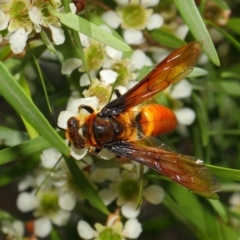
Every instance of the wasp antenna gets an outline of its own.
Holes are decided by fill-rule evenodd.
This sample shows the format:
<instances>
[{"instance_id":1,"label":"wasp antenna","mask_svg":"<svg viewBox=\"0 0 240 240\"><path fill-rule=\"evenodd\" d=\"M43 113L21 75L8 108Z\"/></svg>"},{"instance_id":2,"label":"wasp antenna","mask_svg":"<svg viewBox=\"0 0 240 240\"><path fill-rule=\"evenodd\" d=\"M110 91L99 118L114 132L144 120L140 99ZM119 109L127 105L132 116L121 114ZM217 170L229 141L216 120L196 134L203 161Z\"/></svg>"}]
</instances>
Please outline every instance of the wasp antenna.
<instances>
[{"instance_id":1,"label":"wasp antenna","mask_svg":"<svg viewBox=\"0 0 240 240\"><path fill-rule=\"evenodd\" d=\"M119 90L120 89L115 89L114 91L118 98L119 97L122 95Z\"/></svg>"},{"instance_id":2,"label":"wasp antenna","mask_svg":"<svg viewBox=\"0 0 240 240\"><path fill-rule=\"evenodd\" d=\"M86 105L80 105L78 108L79 112L82 108L83 109L90 113L90 114L94 113L94 109L90 106Z\"/></svg>"}]
</instances>

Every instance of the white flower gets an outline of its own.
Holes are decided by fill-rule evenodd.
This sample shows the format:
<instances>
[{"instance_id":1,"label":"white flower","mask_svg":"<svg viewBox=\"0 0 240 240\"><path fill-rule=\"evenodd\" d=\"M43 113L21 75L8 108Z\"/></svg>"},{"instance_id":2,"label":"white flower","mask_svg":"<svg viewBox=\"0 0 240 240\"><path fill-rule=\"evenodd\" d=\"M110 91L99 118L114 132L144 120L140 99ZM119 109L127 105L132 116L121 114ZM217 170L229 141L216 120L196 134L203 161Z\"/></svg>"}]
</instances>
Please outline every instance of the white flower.
<instances>
[{"instance_id":1,"label":"white flower","mask_svg":"<svg viewBox=\"0 0 240 240\"><path fill-rule=\"evenodd\" d=\"M119 240L120 239L126 239L124 238L136 239L138 238L142 231L142 229L141 225L138 221L137 219L128 219L125 224L123 227L123 225L120 221L119 217L113 214L113 216L109 215L107 223L106 226L104 226L98 223L95 224L95 230L85 221L81 220L78 224L77 229L79 234L81 238L90 240L91 239L98 240L96 239L101 239L101 236L105 236L107 233L108 238L106 239L111 239L111 236L114 235L116 239L117 235Z\"/></svg>"},{"instance_id":2,"label":"white flower","mask_svg":"<svg viewBox=\"0 0 240 240\"><path fill-rule=\"evenodd\" d=\"M123 34L124 39L128 44L133 45L137 45L141 44L145 42L145 40L141 31L137 30L128 29L124 31Z\"/></svg>"},{"instance_id":3,"label":"white flower","mask_svg":"<svg viewBox=\"0 0 240 240\"><path fill-rule=\"evenodd\" d=\"M17 206L20 211L24 212L28 212L33 210L39 205L39 201L36 196L33 193L23 192L19 194L17 198Z\"/></svg>"},{"instance_id":4,"label":"white flower","mask_svg":"<svg viewBox=\"0 0 240 240\"><path fill-rule=\"evenodd\" d=\"M70 58L66 60L65 60L62 65L61 73L66 75L70 75L73 71L74 70L77 68L80 68L78 67L82 66L82 62L81 59L75 58Z\"/></svg>"},{"instance_id":5,"label":"white flower","mask_svg":"<svg viewBox=\"0 0 240 240\"><path fill-rule=\"evenodd\" d=\"M127 202L123 204L121 208L121 211L124 217L125 216L127 218L135 218L139 215L140 211L140 208L135 208L137 207L136 202Z\"/></svg>"},{"instance_id":6,"label":"white flower","mask_svg":"<svg viewBox=\"0 0 240 240\"><path fill-rule=\"evenodd\" d=\"M196 114L195 113L192 109L185 107L180 109L174 110L174 112L177 118L179 123L183 125L191 125L195 119L196 118Z\"/></svg>"},{"instance_id":7,"label":"white flower","mask_svg":"<svg viewBox=\"0 0 240 240\"><path fill-rule=\"evenodd\" d=\"M10 46L12 51L17 54L22 52L24 49L25 48L28 35L25 29L23 28L19 28L10 36L9 40Z\"/></svg>"},{"instance_id":8,"label":"white flower","mask_svg":"<svg viewBox=\"0 0 240 240\"><path fill-rule=\"evenodd\" d=\"M156 185L151 185L149 186L143 190L143 195L145 199L149 202L153 204L158 204L162 202L164 197L164 190L160 187Z\"/></svg>"},{"instance_id":9,"label":"white flower","mask_svg":"<svg viewBox=\"0 0 240 240\"><path fill-rule=\"evenodd\" d=\"M99 74L100 74L101 80L101 81L107 85L109 85L115 82L118 76L118 73L110 69L103 69L105 70L101 70Z\"/></svg>"},{"instance_id":10,"label":"white flower","mask_svg":"<svg viewBox=\"0 0 240 240\"><path fill-rule=\"evenodd\" d=\"M96 71L92 70L88 72L90 73L89 74L91 78L91 82L89 78L89 77L87 73L83 73L80 78L80 85L81 87L86 86L87 86L91 83L92 80L96 78Z\"/></svg>"},{"instance_id":11,"label":"white flower","mask_svg":"<svg viewBox=\"0 0 240 240\"><path fill-rule=\"evenodd\" d=\"M22 222L18 220L12 221L14 222L6 221L2 220L1 223L1 229L4 234L8 236L7 237L6 239L23 239L24 231L24 226L23 222Z\"/></svg>"},{"instance_id":12,"label":"white flower","mask_svg":"<svg viewBox=\"0 0 240 240\"><path fill-rule=\"evenodd\" d=\"M34 25L34 27L36 31L36 32L40 32L41 30L41 26L43 23L42 18L42 14L40 10L35 6L33 6L33 7L29 9L29 16Z\"/></svg>"},{"instance_id":13,"label":"white flower","mask_svg":"<svg viewBox=\"0 0 240 240\"><path fill-rule=\"evenodd\" d=\"M111 11L104 12L103 16L102 14L102 19L111 27L114 29L116 29L120 26L121 22L121 18L120 17L116 12L111 10Z\"/></svg>"},{"instance_id":14,"label":"white flower","mask_svg":"<svg viewBox=\"0 0 240 240\"><path fill-rule=\"evenodd\" d=\"M164 21L164 20L161 15L157 14L154 14L150 16L146 24L147 29L150 30L156 29L161 27L163 25Z\"/></svg>"},{"instance_id":15,"label":"white flower","mask_svg":"<svg viewBox=\"0 0 240 240\"><path fill-rule=\"evenodd\" d=\"M78 234L79 234L81 238L86 239L93 239L97 234L95 230L85 221L81 220L82 221L79 221L77 226Z\"/></svg>"},{"instance_id":16,"label":"white flower","mask_svg":"<svg viewBox=\"0 0 240 240\"><path fill-rule=\"evenodd\" d=\"M36 235L42 238L47 237L50 233L52 228L52 224L49 218L39 218L34 221L34 231Z\"/></svg>"},{"instance_id":17,"label":"white flower","mask_svg":"<svg viewBox=\"0 0 240 240\"><path fill-rule=\"evenodd\" d=\"M67 129L67 121L68 121L70 117L76 117L81 119L83 125L85 117L86 116L90 113L83 109L82 108L79 113L79 107L81 105L86 105L91 107L96 110L98 105L98 101L97 97L90 97L88 98L84 98L72 100L70 104L68 106L66 111L62 111L59 116L58 119L57 125L61 128L63 129ZM78 160L83 158L86 154L88 150L88 148L86 147L82 149L79 149L75 148L71 143L71 152L70 152L73 157Z\"/></svg>"},{"instance_id":18,"label":"white flower","mask_svg":"<svg viewBox=\"0 0 240 240\"><path fill-rule=\"evenodd\" d=\"M30 187L33 187L35 184L34 177L31 175L29 174L25 176L18 184L18 191L23 191Z\"/></svg>"},{"instance_id":19,"label":"white flower","mask_svg":"<svg viewBox=\"0 0 240 240\"><path fill-rule=\"evenodd\" d=\"M116 12L112 11L105 12L102 16L103 20L110 26L115 29L121 25L123 29L123 33L124 39L128 44L132 44L134 45L143 43L145 41L142 34L141 30L146 29L151 30L162 27L164 21L161 15L157 13L153 13L153 9L150 7L154 7L160 1L156 0L143 1L137 0L132 0L130 1L116 1L120 6L116 8Z\"/></svg>"},{"instance_id":20,"label":"white flower","mask_svg":"<svg viewBox=\"0 0 240 240\"><path fill-rule=\"evenodd\" d=\"M0 31L6 29L8 25L9 21L10 20L9 15L8 15L3 11L0 9Z\"/></svg>"},{"instance_id":21,"label":"white flower","mask_svg":"<svg viewBox=\"0 0 240 240\"><path fill-rule=\"evenodd\" d=\"M140 223L139 223L136 218L135 220L134 218L132 219L127 220L124 226L123 232L122 233L124 234L122 235L131 239L137 239L141 233L142 232L142 228Z\"/></svg>"},{"instance_id":22,"label":"white flower","mask_svg":"<svg viewBox=\"0 0 240 240\"><path fill-rule=\"evenodd\" d=\"M41 155L41 161L44 167L48 169L52 169L60 159L62 155L59 151L52 147L53 148L49 148L45 150L44 149Z\"/></svg>"},{"instance_id":23,"label":"white flower","mask_svg":"<svg viewBox=\"0 0 240 240\"><path fill-rule=\"evenodd\" d=\"M136 69L140 69L143 68L144 64L145 65L147 58L144 52L143 51L138 49L139 50L135 50L132 55L131 58L131 62Z\"/></svg>"},{"instance_id":24,"label":"white flower","mask_svg":"<svg viewBox=\"0 0 240 240\"><path fill-rule=\"evenodd\" d=\"M61 44L65 41L65 37L63 29L62 29L59 27L57 27L51 24L48 24L49 27L51 31L53 40L54 41L56 45L60 45Z\"/></svg>"},{"instance_id":25,"label":"white flower","mask_svg":"<svg viewBox=\"0 0 240 240\"><path fill-rule=\"evenodd\" d=\"M192 92L192 85L185 79L184 79L179 82L173 85L172 90L170 92L170 96L175 99L179 99L186 98L190 96Z\"/></svg>"},{"instance_id":26,"label":"white flower","mask_svg":"<svg viewBox=\"0 0 240 240\"><path fill-rule=\"evenodd\" d=\"M59 196L58 202L60 207L64 210L71 211L75 207L76 203L76 197L73 193L68 191L69 192L65 192Z\"/></svg>"}]
</instances>

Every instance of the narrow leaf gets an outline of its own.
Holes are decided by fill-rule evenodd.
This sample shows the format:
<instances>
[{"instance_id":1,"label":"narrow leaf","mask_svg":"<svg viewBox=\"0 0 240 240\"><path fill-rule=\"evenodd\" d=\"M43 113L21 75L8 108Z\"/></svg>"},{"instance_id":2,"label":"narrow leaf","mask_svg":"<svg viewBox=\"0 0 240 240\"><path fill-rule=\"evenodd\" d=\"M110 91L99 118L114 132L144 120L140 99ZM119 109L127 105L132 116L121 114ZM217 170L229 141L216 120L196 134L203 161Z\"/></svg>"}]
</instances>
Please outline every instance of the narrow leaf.
<instances>
[{"instance_id":1,"label":"narrow leaf","mask_svg":"<svg viewBox=\"0 0 240 240\"><path fill-rule=\"evenodd\" d=\"M170 32L162 28L158 29L157 29L150 32L150 36L157 42L162 45L166 47L174 48L178 48L182 47L185 43L186 42L180 39L176 36L174 35Z\"/></svg>"},{"instance_id":2,"label":"narrow leaf","mask_svg":"<svg viewBox=\"0 0 240 240\"><path fill-rule=\"evenodd\" d=\"M107 45L124 52L129 51L131 50L129 46L124 42L115 37L101 28L90 22L76 15L71 13L66 13L68 14L62 14L60 15L60 19L61 23L78 32L80 32Z\"/></svg>"},{"instance_id":3,"label":"narrow leaf","mask_svg":"<svg viewBox=\"0 0 240 240\"><path fill-rule=\"evenodd\" d=\"M35 130L39 132L50 144L56 148L66 156L69 156L69 148L57 133L51 126L43 115L25 93L19 85L7 70L1 61L0 64L0 86L1 84L0 92L2 95L11 106L35 128Z\"/></svg>"},{"instance_id":4,"label":"narrow leaf","mask_svg":"<svg viewBox=\"0 0 240 240\"><path fill-rule=\"evenodd\" d=\"M191 32L196 39L199 40L203 41L204 44L203 47L204 50L213 63L218 66L220 65L220 62L216 51L213 43L199 12L195 4L194 0L174 0L174 2L180 13L182 17L188 26Z\"/></svg>"},{"instance_id":5,"label":"narrow leaf","mask_svg":"<svg viewBox=\"0 0 240 240\"><path fill-rule=\"evenodd\" d=\"M221 176L225 178L233 180L240 181L240 170L228 168L219 167L211 165L207 165L215 175Z\"/></svg>"},{"instance_id":6,"label":"narrow leaf","mask_svg":"<svg viewBox=\"0 0 240 240\"><path fill-rule=\"evenodd\" d=\"M210 136L209 129L209 123L206 111L202 101L196 94L194 94L192 95L194 102L196 111L197 119L199 124L201 136L203 146L207 146L209 141L209 134Z\"/></svg>"},{"instance_id":7,"label":"narrow leaf","mask_svg":"<svg viewBox=\"0 0 240 240\"><path fill-rule=\"evenodd\" d=\"M74 181L78 186L80 190L81 190L83 194L91 204L93 206L99 210L103 213L108 215L109 213L108 209L107 209L102 200L96 191L88 180L83 173L79 168L76 163L76 162L77 161L72 158L68 158L67 160L66 158L66 163L73 177Z\"/></svg>"},{"instance_id":8,"label":"narrow leaf","mask_svg":"<svg viewBox=\"0 0 240 240\"><path fill-rule=\"evenodd\" d=\"M23 142L23 143L17 145L0 151L0 165L16 160L24 159L24 158L33 154L37 152L39 152L47 148L51 147L50 143L49 143L42 137L38 137L31 140Z\"/></svg>"}]
</instances>

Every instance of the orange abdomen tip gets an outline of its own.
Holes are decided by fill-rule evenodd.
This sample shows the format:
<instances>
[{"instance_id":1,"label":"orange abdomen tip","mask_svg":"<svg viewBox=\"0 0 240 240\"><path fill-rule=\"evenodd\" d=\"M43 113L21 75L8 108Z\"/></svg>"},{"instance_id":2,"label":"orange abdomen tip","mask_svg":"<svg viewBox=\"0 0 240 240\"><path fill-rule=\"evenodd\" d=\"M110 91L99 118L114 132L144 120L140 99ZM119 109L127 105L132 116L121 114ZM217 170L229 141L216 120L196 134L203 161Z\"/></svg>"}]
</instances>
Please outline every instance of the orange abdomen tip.
<instances>
[{"instance_id":1,"label":"orange abdomen tip","mask_svg":"<svg viewBox=\"0 0 240 240\"><path fill-rule=\"evenodd\" d=\"M136 119L140 126L139 126L142 131L145 135L146 136L155 136L167 133L172 131L176 128L177 124L177 120L175 114L168 108L161 105L155 104L148 104L150 105L145 105L141 110L137 116Z\"/></svg>"}]
</instances>

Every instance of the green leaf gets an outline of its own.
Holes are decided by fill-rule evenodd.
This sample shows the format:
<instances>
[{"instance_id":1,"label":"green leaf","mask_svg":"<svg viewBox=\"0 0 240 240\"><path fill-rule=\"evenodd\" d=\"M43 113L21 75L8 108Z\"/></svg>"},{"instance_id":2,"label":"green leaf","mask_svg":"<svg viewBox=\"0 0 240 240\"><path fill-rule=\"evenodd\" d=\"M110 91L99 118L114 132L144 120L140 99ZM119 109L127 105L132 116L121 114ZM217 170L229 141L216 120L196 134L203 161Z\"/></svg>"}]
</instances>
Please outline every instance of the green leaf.
<instances>
[{"instance_id":1,"label":"green leaf","mask_svg":"<svg viewBox=\"0 0 240 240\"><path fill-rule=\"evenodd\" d=\"M225 1L223 0L214 0L214 1L218 6L220 8L223 10L228 10L229 8L229 7Z\"/></svg>"},{"instance_id":2,"label":"green leaf","mask_svg":"<svg viewBox=\"0 0 240 240\"><path fill-rule=\"evenodd\" d=\"M50 143L46 141L43 137L38 137L33 139L22 143L17 145L0 151L0 165L11 162L11 161L24 159L25 158L33 154L41 151L50 147L51 147Z\"/></svg>"},{"instance_id":3,"label":"green leaf","mask_svg":"<svg viewBox=\"0 0 240 240\"><path fill-rule=\"evenodd\" d=\"M62 14L60 15L60 19L61 23L78 32L80 32L88 36L114 48L124 52L129 51L132 49L124 42L115 37L101 28L90 22L76 15L71 13L66 13L68 14Z\"/></svg>"},{"instance_id":4,"label":"green leaf","mask_svg":"<svg viewBox=\"0 0 240 240\"><path fill-rule=\"evenodd\" d=\"M0 186L4 186L9 184L14 181L25 176L28 174L35 168L39 165L40 161L40 153L38 152L36 153L31 155L20 159L22 160L14 162L14 164L7 165L2 168L1 167L0 176L1 174L0 182Z\"/></svg>"},{"instance_id":5,"label":"green leaf","mask_svg":"<svg viewBox=\"0 0 240 240\"><path fill-rule=\"evenodd\" d=\"M194 67L192 72L188 75L189 78L194 77L199 77L207 75L209 73L207 71L203 69L198 67Z\"/></svg>"},{"instance_id":6,"label":"green leaf","mask_svg":"<svg viewBox=\"0 0 240 240\"><path fill-rule=\"evenodd\" d=\"M221 176L225 178L233 180L240 181L240 170L239 170L228 168L221 167L210 165L205 164L211 169L211 171L216 175Z\"/></svg>"},{"instance_id":7,"label":"green leaf","mask_svg":"<svg viewBox=\"0 0 240 240\"><path fill-rule=\"evenodd\" d=\"M27 120L29 124L30 124L53 146L66 156L69 156L69 149L63 140L51 126L43 115L25 93L16 81L6 69L2 62L0 62L0 92L6 100L19 114Z\"/></svg>"},{"instance_id":8,"label":"green leaf","mask_svg":"<svg viewBox=\"0 0 240 240\"><path fill-rule=\"evenodd\" d=\"M29 138L26 132L23 132L11 129L6 127L1 127L0 125L0 142L4 144L6 146L13 146L19 144L24 141L28 140Z\"/></svg>"},{"instance_id":9,"label":"green leaf","mask_svg":"<svg viewBox=\"0 0 240 240\"><path fill-rule=\"evenodd\" d=\"M239 28L240 24L240 18L230 18L227 24L227 27L231 30L237 34L240 34L240 26Z\"/></svg>"},{"instance_id":10,"label":"green leaf","mask_svg":"<svg viewBox=\"0 0 240 240\"><path fill-rule=\"evenodd\" d=\"M174 0L174 2L180 13L182 17L188 26L190 30L193 35L197 40L201 40L204 43L203 48L206 53L213 63L218 66L220 65L220 62L216 51L210 36L195 4L194 0Z\"/></svg>"},{"instance_id":11,"label":"green leaf","mask_svg":"<svg viewBox=\"0 0 240 240\"><path fill-rule=\"evenodd\" d=\"M171 211L192 230L195 235L198 239L211 240L216 240L214 239L223 240L227 239L230 240L236 240L239 238L239 234L237 230L228 226L227 223L222 222L212 211L213 210L204 206L203 201L200 202L197 197L190 192L180 186L171 184L168 189L173 197L172 198L167 193L164 199L164 205Z\"/></svg>"},{"instance_id":12,"label":"green leaf","mask_svg":"<svg viewBox=\"0 0 240 240\"><path fill-rule=\"evenodd\" d=\"M233 44L240 52L240 44L238 40L233 37L222 28L219 27L215 24L209 21L207 21L205 22L212 26L225 36L231 44Z\"/></svg>"},{"instance_id":13,"label":"green leaf","mask_svg":"<svg viewBox=\"0 0 240 240\"><path fill-rule=\"evenodd\" d=\"M220 81L219 83L220 85L223 89L225 93L233 96L240 96L240 86L239 82L231 81Z\"/></svg>"},{"instance_id":14,"label":"green leaf","mask_svg":"<svg viewBox=\"0 0 240 240\"><path fill-rule=\"evenodd\" d=\"M157 29L150 32L150 36L157 42L162 45L166 47L174 48L178 48L182 47L185 43L186 42L180 39L176 36L170 32L162 28L159 29Z\"/></svg>"},{"instance_id":15,"label":"green leaf","mask_svg":"<svg viewBox=\"0 0 240 240\"><path fill-rule=\"evenodd\" d=\"M83 194L86 198L91 204L93 206L103 213L107 215L109 214L109 212L102 200L96 191L88 180L83 173L79 168L76 163L76 159L75 161L73 158L69 158L65 160L68 167L73 177L74 182L78 185L79 189L81 190Z\"/></svg>"},{"instance_id":16,"label":"green leaf","mask_svg":"<svg viewBox=\"0 0 240 240\"><path fill-rule=\"evenodd\" d=\"M21 117L27 131L31 139L32 139L39 136L38 132L22 117ZM22 88L28 97L31 98L31 95L29 87L25 78L22 73L18 82L19 84Z\"/></svg>"},{"instance_id":17,"label":"green leaf","mask_svg":"<svg viewBox=\"0 0 240 240\"><path fill-rule=\"evenodd\" d=\"M209 122L207 114L203 103L200 97L199 97L195 94L193 94L192 97L194 101L195 106L194 110L195 109L200 130L201 138L203 146L207 146L209 141L209 134L210 136L209 129Z\"/></svg>"},{"instance_id":18,"label":"green leaf","mask_svg":"<svg viewBox=\"0 0 240 240\"><path fill-rule=\"evenodd\" d=\"M14 217L7 212L2 210L0 210L0 220L3 221L1 220L6 220L13 221L14 219Z\"/></svg>"},{"instance_id":19,"label":"green leaf","mask_svg":"<svg viewBox=\"0 0 240 240\"><path fill-rule=\"evenodd\" d=\"M224 222L227 223L228 221L228 214L225 208L221 202L217 200L208 199L209 202L215 210L219 215Z\"/></svg>"}]
</instances>

